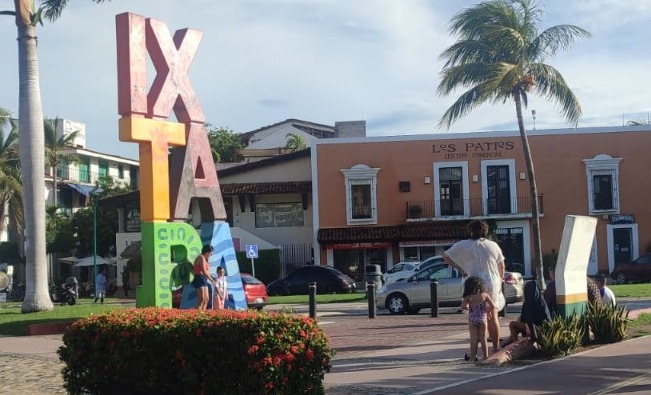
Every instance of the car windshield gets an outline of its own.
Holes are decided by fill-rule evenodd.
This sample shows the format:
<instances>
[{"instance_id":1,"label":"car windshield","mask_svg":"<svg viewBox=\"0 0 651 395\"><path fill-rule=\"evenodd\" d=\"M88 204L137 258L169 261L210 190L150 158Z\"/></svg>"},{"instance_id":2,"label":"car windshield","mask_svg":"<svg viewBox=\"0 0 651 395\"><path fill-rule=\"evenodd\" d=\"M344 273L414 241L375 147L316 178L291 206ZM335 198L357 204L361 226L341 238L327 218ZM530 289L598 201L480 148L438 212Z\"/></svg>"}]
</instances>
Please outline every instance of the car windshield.
<instances>
[{"instance_id":1,"label":"car windshield","mask_svg":"<svg viewBox=\"0 0 651 395\"><path fill-rule=\"evenodd\" d=\"M262 284L262 282L256 278L250 275L241 275L242 281L243 283L248 284Z\"/></svg>"}]
</instances>

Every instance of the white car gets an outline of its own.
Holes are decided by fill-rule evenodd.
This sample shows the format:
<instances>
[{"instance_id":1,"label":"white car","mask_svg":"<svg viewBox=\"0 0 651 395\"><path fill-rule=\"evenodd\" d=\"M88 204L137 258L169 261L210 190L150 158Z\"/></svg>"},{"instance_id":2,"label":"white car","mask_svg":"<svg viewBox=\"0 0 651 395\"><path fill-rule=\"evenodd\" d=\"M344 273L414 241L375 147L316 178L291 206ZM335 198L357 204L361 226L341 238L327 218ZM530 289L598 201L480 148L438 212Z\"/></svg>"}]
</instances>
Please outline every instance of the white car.
<instances>
[{"instance_id":1,"label":"white car","mask_svg":"<svg viewBox=\"0 0 651 395\"><path fill-rule=\"evenodd\" d=\"M382 278L384 284L387 284L406 279L410 277L417 272L420 266L420 262L415 261L413 262L400 262L392 266L387 272L383 273Z\"/></svg>"}]
</instances>

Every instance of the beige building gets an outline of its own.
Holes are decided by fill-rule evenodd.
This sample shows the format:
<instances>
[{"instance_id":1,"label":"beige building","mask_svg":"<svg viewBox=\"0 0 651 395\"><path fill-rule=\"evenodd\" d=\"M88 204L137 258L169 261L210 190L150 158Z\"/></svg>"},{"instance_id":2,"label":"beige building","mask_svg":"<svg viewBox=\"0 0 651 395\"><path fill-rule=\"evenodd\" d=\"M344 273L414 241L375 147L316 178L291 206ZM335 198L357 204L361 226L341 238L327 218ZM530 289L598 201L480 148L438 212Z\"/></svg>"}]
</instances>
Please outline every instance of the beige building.
<instances>
[{"instance_id":1,"label":"beige building","mask_svg":"<svg viewBox=\"0 0 651 395\"><path fill-rule=\"evenodd\" d=\"M465 226L470 219L487 219L496 229L496 236L506 256L508 269L532 276L531 195L519 132L454 133L404 136L315 140L312 146L312 161L314 205L314 239L317 263L335 266L361 281L365 264L380 264L384 271L400 260L422 259L439 254L456 241L466 237ZM533 131L529 133L542 215L540 219L543 254L558 250L565 216L570 214L594 216L599 219L588 270L589 274L611 271L616 262L629 261L651 247L651 208L647 202L651 192L651 162L648 151L651 144L651 130L637 126Z\"/></svg>"}]
</instances>

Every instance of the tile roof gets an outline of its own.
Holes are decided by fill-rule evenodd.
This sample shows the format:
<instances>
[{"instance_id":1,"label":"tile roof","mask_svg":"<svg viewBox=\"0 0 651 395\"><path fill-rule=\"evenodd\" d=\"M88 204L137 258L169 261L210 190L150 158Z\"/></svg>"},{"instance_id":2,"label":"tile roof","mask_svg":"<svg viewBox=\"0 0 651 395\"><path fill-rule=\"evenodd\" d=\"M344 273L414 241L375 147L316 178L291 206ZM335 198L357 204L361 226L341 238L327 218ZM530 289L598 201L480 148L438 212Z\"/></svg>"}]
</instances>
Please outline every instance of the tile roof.
<instances>
[{"instance_id":1,"label":"tile roof","mask_svg":"<svg viewBox=\"0 0 651 395\"><path fill-rule=\"evenodd\" d=\"M412 224L405 224L394 226L380 226L333 228L326 228L319 229L317 238L320 243L359 242L382 241L396 241L450 239L464 239L468 237L466 226L468 222L435 222Z\"/></svg>"},{"instance_id":2,"label":"tile roof","mask_svg":"<svg viewBox=\"0 0 651 395\"><path fill-rule=\"evenodd\" d=\"M237 183L221 184L220 186L223 195L256 194L271 194L312 192L312 181L296 181L294 182L277 182L255 183Z\"/></svg>"}]
</instances>

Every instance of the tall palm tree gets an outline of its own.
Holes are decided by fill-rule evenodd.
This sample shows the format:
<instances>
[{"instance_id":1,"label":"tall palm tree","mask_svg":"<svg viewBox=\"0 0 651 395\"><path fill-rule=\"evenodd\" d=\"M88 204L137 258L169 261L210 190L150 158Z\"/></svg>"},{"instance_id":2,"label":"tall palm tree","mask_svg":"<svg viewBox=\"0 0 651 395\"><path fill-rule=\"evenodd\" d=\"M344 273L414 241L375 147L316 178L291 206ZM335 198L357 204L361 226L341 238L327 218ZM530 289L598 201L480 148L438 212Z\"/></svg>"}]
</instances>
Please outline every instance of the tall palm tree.
<instances>
[{"instance_id":1,"label":"tall palm tree","mask_svg":"<svg viewBox=\"0 0 651 395\"><path fill-rule=\"evenodd\" d=\"M57 118L53 120L44 120L45 146L45 162L50 168L53 180L53 204L55 208L58 207L57 195L58 189L58 178L57 171L64 158L66 163L77 162L78 158L74 155L64 155L63 151L72 147L79 132L80 131L76 130L66 135L57 136L57 129L61 119Z\"/></svg>"},{"instance_id":2,"label":"tall palm tree","mask_svg":"<svg viewBox=\"0 0 651 395\"><path fill-rule=\"evenodd\" d=\"M576 40L591 36L588 31L573 25L556 25L540 31L539 27L542 17L542 11L534 0L492 0L464 9L453 17L450 24L450 32L459 39L440 55L445 62L442 72L442 79L438 87L438 94L446 95L459 88L467 89L442 116L439 126L449 128L452 123L482 104L512 101L515 103L517 121L523 147L530 188L534 250L533 262L539 287L544 288L539 220L538 194L534 169L528 138L523 119L522 110L527 107L528 93L535 93L557 104L563 117L572 125L577 124L582 112L580 104L559 71L545 62L546 58L552 57L561 50L568 50Z\"/></svg>"},{"instance_id":3,"label":"tall palm tree","mask_svg":"<svg viewBox=\"0 0 651 395\"><path fill-rule=\"evenodd\" d=\"M306 147L306 143L303 137L297 134L291 133L286 134L286 144L284 148L292 152L305 149Z\"/></svg>"},{"instance_id":4,"label":"tall palm tree","mask_svg":"<svg viewBox=\"0 0 651 395\"><path fill-rule=\"evenodd\" d=\"M0 234L6 231L5 226L5 219L10 216L9 223L19 229L22 228L23 218L22 193L22 182L20 174L20 161L18 147L18 139L17 124L15 120L11 118L10 112L4 109L0 108ZM10 126L9 133L5 136L5 127Z\"/></svg>"},{"instance_id":5,"label":"tall palm tree","mask_svg":"<svg viewBox=\"0 0 651 395\"><path fill-rule=\"evenodd\" d=\"M24 184L24 193L25 221L26 239L26 295L21 309L23 313L52 310L53 306L48 293L46 250L45 206L44 147L43 115L39 79L36 26L44 17L51 21L57 20L69 0L14 0L14 9L9 11L0 11L0 15L14 15L17 29L19 72L19 101L20 151L21 165L24 179L30 181ZM91 0L98 4L105 0Z\"/></svg>"}]
</instances>

